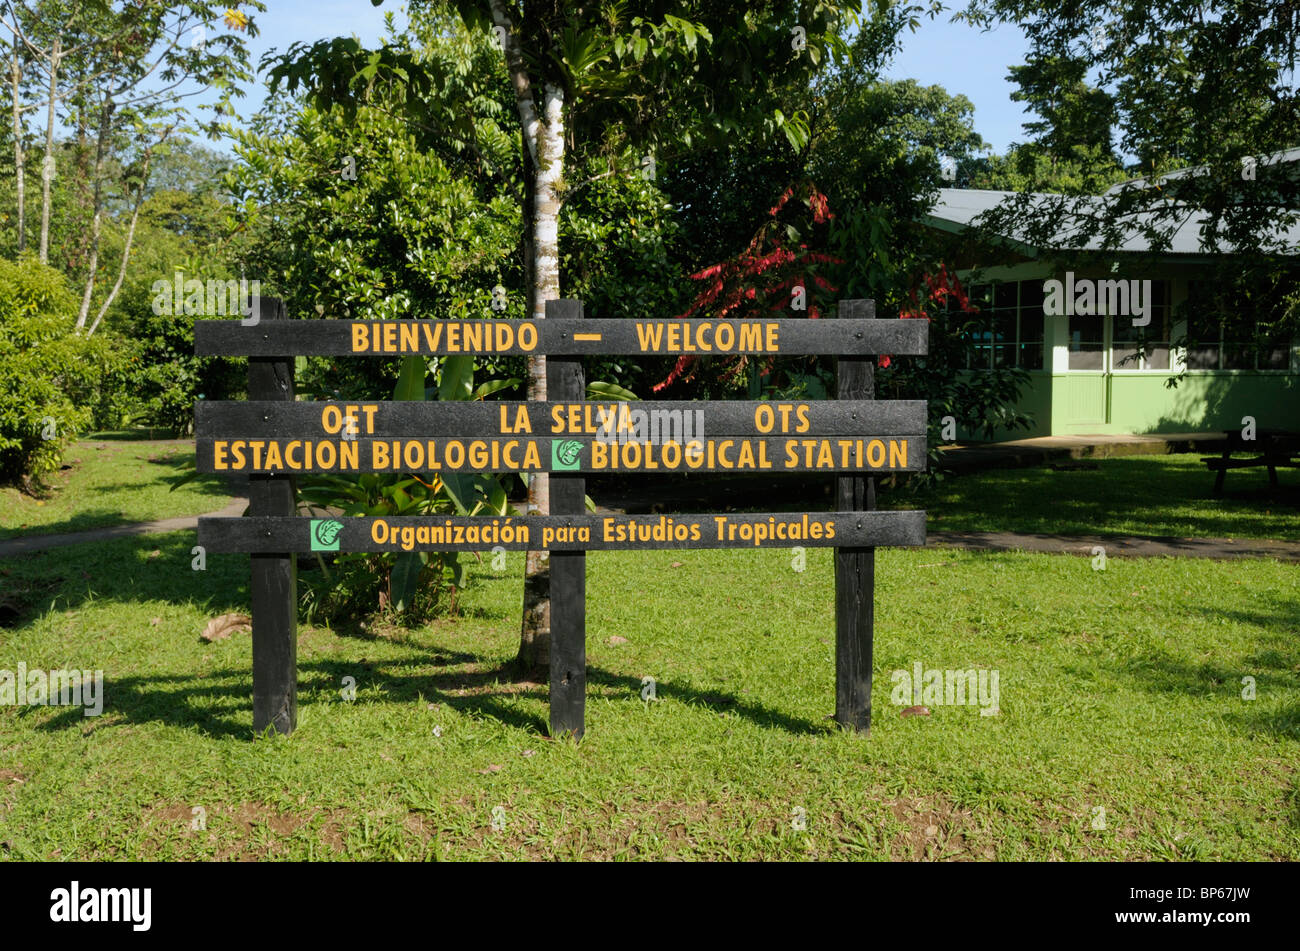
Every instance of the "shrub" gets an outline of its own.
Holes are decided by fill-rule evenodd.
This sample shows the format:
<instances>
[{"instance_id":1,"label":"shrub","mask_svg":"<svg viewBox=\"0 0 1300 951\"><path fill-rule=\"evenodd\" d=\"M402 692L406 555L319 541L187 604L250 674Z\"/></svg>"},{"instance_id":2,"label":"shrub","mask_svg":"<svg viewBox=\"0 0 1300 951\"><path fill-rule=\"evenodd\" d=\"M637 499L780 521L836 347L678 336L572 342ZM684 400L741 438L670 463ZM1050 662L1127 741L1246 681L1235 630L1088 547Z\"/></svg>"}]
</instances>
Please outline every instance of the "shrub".
<instances>
[{"instance_id":1,"label":"shrub","mask_svg":"<svg viewBox=\"0 0 1300 951\"><path fill-rule=\"evenodd\" d=\"M131 361L123 382L131 397L132 411L129 415L132 423L160 427L181 438L192 433L195 402L200 399L217 400L237 398L242 394L247 368L245 359L197 357L194 351L194 322L206 315L186 313L183 308L176 312L169 294L155 307L155 296L150 283L142 283L125 290L121 296L122 334L129 339ZM185 273L203 280L209 272L192 270Z\"/></svg>"},{"instance_id":2,"label":"shrub","mask_svg":"<svg viewBox=\"0 0 1300 951\"><path fill-rule=\"evenodd\" d=\"M75 329L77 303L63 276L53 269L26 258L17 262L0 259L0 481L25 483L58 466L68 443L91 423L99 383L116 361L108 342L78 334Z\"/></svg>"}]
</instances>

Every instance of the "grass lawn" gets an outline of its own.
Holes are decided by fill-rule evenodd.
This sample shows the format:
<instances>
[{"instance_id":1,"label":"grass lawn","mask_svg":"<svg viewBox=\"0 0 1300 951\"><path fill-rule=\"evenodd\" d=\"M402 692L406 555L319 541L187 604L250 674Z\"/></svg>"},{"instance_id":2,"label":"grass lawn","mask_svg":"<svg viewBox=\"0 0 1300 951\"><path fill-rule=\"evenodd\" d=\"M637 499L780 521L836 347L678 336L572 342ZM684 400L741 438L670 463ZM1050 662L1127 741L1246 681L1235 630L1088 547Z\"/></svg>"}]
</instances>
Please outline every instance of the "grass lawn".
<instances>
[{"instance_id":1,"label":"grass lawn","mask_svg":"<svg viewBox=\"0 0 1300 951\"><path fill-rule=\"evenodd\" d=\"M53 493L48 499L35 499L12 487L0 487L0 539L20 536L73 532L128 523L202 514L220 509L231 499L226 484L214 476L203 476L170 493L171 481L192 466L194 456L193 441L139 439L134 433L100 433L78 441L65 453L64 468L44 476Z\"/></svg>"},{"instance_id":2,"label":"grass lawn","mask_svg":"<svg viewBox=\"0 0 1300 951\"><path fill-rule=\"evenodd\" d=\"M1279 488L1270 492L1266 469L1233 470L1227 474L1224 497L1213 497L1214 474L1206 469L1198 453L1091 460L1098 468L1060 471L1044 468L984 471L947 478L921 493L898 492L881 495L882 507L927 509L932 530L1080 534L1100 534L1300 540L1300 470L1278 470Z\"/></svg>"},{"instance_id":3,"label":"grass lawn","mask_svg":"<svg viewBox=\"0 0 1300 951\"><path fill-rule=\"evenodd\" d=\"M581 743L545 739L545 687L511 685L501 672L516 646L523 555L511 554L506 574L475 568L458 619L355 638L303 627L299 640L300 727L293 737L251 740L251 649L247 633L209 644L197 636L210 616L246 608L248 556L209 556L207 572L190 571L191 534L180 533L55 550L0 562L0 582L9 591L8 629L0 628L0 668L103 668L107 701L102 717L58 707L0 707L0 856L19 859L333 858L1074 859L1300 859L1300 572L1279 562L1112 558L1105 572L1071 556L892 550L879 552L873 733L869 738L834 731L832 579L829 550L809 550L806 571L794 572L788 551L598 552L588 555L588 734ZM1000 673L999 716L981 716L977 706L932 706L933 716L903 718L891 699L891 670L991 667ZM655 702L639 696L646 675L658 681ZM345 676L357 680L354 703L339 696ZM1255 678L1256 700L1241 697L1246 676Z\"/></svg>"}]
</instances>

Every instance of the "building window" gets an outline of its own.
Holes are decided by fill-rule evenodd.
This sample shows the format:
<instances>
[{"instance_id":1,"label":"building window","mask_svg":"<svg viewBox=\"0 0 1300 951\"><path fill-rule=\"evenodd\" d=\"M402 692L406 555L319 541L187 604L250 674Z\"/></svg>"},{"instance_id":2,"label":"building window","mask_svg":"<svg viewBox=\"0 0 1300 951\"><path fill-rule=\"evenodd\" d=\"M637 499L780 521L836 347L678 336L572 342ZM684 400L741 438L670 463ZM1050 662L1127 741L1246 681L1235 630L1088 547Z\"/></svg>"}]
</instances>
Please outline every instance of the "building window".
<instances>
[{"instance_id":1,"label":"building window","mask_svg":"<svg viewBox=\"0 0 1300 951\"><path fill-rule=\"evenodd\" d=\"M1289 370L1291 340L1288 334L1268 331L1258 327L1253 339L1241 339L1244 335L1240 326L1229 330L1212 305L1214 295L1206 282L1194 281L1189 286L1187 367L1196 370Z\"/></svg>"},{"instance_id":2,"label":"building window","mask_svg":"<svg viewBox=\"0 0 1300 951\"><path fill-rule=\"evenodd\" d=\"M1075 315L1068 318L1068 369L1073 370L1103 370L1105 354L1105 320L1094 315Z\"/></svg>"},{"instance_id":3,"label":"building window","mask_svg":"<svg viewBox=\"0 0 1300 951\"><path fill-rule=\"evenodd\" d=\"M975 328L967 335L971 344L967 368L982 369L1018 367L1028 370L1043 370L1044 327L1042 281L1021 281L974 285L970 292L970 304L978 309L978 314L970 315ZM959 305L949 298L948 312L960 311Z\"/></svg>"},{"instance_id":4,"label":"building window","mask_svg":"<svg viewBox=\"0 0 1300 951\"><path fill-rule=\"evenodd\" d=\"M1170 370L1170 363L1172 318L1170 285L1168 281L1153 280L1151 284L1150 323L1142 327L1134 326L1131 317L1116 317L1113 322L1112 337L1112 370Z\"/></svg>"}]
</instances>

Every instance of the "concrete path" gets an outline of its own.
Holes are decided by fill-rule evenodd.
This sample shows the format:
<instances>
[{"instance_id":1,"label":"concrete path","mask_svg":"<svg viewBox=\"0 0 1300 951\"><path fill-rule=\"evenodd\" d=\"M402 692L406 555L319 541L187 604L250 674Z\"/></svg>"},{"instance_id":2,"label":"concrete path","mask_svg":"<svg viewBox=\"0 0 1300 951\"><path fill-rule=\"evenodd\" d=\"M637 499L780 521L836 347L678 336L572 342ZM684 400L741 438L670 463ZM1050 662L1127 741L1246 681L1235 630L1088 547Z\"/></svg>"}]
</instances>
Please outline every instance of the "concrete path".
<instances>
[{"instance_id":1,"label":"concrete path","mask_svg":"<svg viewBox=\"0 0 1300 951\"><path fill-rule=\"evenodd\" d=\"M1023 468L1073 460L1134 455L1185 453L1217 454L1221 452L1227 435L1221 432L1212 432L1136 435L1085 434L1038 437L994 443L959 444L940 448L945 468L958 472L995 468Z\"/></svg>"},{"instance_id":2,"label":"concrete path","mask_svg":"<svg viewBox=\"0 0 1300 951\"><path fill-rule=\"evenodd\" d=\"M92 542L100 542L122 537L196 529L199 516L189 516L94 529L73 533L38 535L0 541L0 558L13 557L53 548ZM224 509L201 516L237 517L242 515L248 504L247 498L234 498Z\"/></svg>"},{"instance_id":3,"label":"concrete path","mask_svg":"<svg viewBox=\"0 0 1300 951\"><path fill-rule=\"evenodd\" d=\"M956 532L932 531L927 534L928 545L932 546L995 551L1024 551L1093 556L1095 546L1104 548L1106 557L1194 557L1221 560L1248 558L1275 558L1289 562L1300 562L1300 543L1272 540L1125 536L1091 536L989 532Z\"/></svg>"}]
</instances>

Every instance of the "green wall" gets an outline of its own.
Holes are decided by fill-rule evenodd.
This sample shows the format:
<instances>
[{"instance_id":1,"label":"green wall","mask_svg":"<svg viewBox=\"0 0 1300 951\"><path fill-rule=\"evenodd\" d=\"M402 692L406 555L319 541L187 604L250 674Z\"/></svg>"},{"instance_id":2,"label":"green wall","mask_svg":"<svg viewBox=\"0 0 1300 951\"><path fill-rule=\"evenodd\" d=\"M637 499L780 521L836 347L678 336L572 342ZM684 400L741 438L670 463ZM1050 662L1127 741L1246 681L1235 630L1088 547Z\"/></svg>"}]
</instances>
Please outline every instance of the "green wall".
<instances>
[{"instance_id":1,"label":"green wall","mask_svg":"<svg viewBox=\"0 0 1300 951\"><path fill-rule=\"evenodd\" d=\"M1274 374L1245 371L1188 372L1177 388L1166 387L1167 374L1109 374L1076 371L1065 374L1043 372L1031 372L1029 384L1022 390L1018 408L1035 418L1031 430L998 430L994 440L1020 439L1046 435L1204 432L1240 428L1243 416L1254 416L1257 427L1300 430L1300 377L1294 374ZM959 428L960 440L980 440L984 437Z\"/></svg>"},{"instance_id":2,"label":"green wall","mask_svg":"<svg viewBox=\"0 0 1300 951\"><path fill-rule=\"evenodd\" d=\"M1238 429L1244 416L1253 416L1259 428L1300 429L1300 382L1295 374L1263 373L1255 371L1190 371L1175 389L1166 388L1164 375L1115 374L1111 378L1111 427L1103 432L1135 433L1179 432Z\"/></svg>"}]
</instances>

